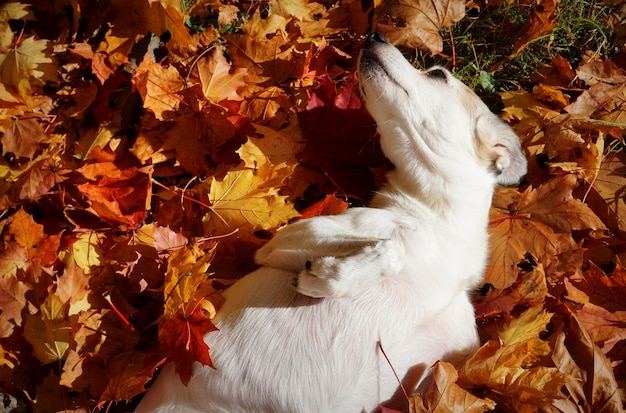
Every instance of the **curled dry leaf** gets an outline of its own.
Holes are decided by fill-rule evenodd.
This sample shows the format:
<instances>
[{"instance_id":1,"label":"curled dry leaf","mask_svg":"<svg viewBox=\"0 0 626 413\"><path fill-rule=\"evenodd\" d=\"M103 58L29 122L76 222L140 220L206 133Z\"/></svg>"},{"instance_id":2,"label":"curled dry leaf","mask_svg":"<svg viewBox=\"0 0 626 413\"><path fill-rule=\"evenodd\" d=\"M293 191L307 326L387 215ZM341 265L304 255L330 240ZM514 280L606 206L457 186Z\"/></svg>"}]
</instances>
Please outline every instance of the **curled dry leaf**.
<instances>
[{"instance_id":1,"label":"curled dry leaf","mask_svg":"<svg viewBox=\"0 0 626 413\"><path fill-rule=\"evenodd\" d=\"M497 406L495 402L487 398L479 398L457 384L458 374L455 367L452 364L439 361L432 367L433 383L425 394L412 397L410 401L410 413L446 413L456 411L462 411L468 413L480 413L493 410Z\"/></svg>"},{"instance_id":2,"label":"curled dry leaf","mask_svg":"<svg viewBox=\"0 0 626 413\"><path fill-rule=\"evenodd\" d=\"M435 2L428 0L389 0L376 10L377 20L375 29L383 33L391 43L411 48L416 48L428 51L432 54L439 54L443 49L443 40L439 32L442 28L448 28L465 16L465 2L461 0L444 0Z\"/></svg>"}]
</instances>

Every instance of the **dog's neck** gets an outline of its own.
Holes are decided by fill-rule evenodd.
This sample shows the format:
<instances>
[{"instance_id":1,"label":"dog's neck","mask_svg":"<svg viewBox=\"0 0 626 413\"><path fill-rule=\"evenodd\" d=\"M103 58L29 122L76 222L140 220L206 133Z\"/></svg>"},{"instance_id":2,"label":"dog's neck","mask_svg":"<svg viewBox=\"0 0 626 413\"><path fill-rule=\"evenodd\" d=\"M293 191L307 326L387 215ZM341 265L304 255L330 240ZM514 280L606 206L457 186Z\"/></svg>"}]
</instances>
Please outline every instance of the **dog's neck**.
<instances>
[{"instance_id":1,"label":"dog's neck","mask_svg":"<svg viewBox=\"0 0 626 413\"><path fill-rule=\"evenodd\" d=\"M473 220L477 225L482 226L486 224L494 186L493 179L487 179L483 176L479 177L473 177L469 174L459 177L445 177L429 174L422 181L408 182L406 178L408 173L397 169L386 174L387 182L372 200L370 207L398 207L410 214L417 212L422 212L425 207L432 214L440 218L453 221L460 220ZM464 216L460 217L458 211L464 211ZM400 198L403 202L398 202Z\"/></svg>"}]
</instances>

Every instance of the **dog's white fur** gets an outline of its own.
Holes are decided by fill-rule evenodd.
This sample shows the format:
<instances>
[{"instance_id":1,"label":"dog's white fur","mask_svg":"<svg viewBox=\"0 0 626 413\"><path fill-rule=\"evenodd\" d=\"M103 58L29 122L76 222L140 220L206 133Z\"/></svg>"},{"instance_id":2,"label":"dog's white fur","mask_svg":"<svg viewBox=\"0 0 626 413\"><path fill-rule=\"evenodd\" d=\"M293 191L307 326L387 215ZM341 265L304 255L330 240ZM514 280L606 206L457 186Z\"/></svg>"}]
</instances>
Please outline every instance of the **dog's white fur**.
<instances>
[{"instance_id":1,"label":"dog's white fur","mask_svg":"<svg viewBox=\"0 0 626 413\"><path fill-rule=\"evenodd\" d=\"M388 176L388 183L375 197L370 208L353 208L338 216L316 217L295 223L278 232L275 238L257 252L256 259L263 267L241 279L225 292L226 301L214 320L219 330L206 336L217 371L198 364L187 388L179 380L172 365L166 365L136 412L370 412L380 404L397 408L404 404L400 388L377 343L381 344L407 390L413 392L436 360L459 361L476 348L478 342L472 305L467 293L481 281L487 256L487 221L492 192L496 183L514 184L526 173L526 163L517 137L510 128L493 115L477 96L444 69L415 70L396 49L375 33L364 47L360 62L360 78L367 106L378 125L383 151L396 167Z\"/></svg>"}]
</instances>

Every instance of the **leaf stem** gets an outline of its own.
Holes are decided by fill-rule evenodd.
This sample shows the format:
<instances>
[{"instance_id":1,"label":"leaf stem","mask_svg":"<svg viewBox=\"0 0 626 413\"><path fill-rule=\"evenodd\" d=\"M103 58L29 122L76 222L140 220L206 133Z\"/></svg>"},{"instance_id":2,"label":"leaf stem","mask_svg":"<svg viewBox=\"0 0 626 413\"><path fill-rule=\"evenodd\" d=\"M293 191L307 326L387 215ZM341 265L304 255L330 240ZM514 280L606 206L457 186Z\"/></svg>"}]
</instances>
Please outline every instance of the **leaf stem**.
<instances>
[{"instance_id":1,"label":"leaf stem","mask_svg":"<svg viewBox=\"0 0 626 413\"><path fill-rule=\"evenodd\" d=\"M408 403L410 403L410 398L403 384L400 379L391 362L389 358L383 348L381 341L379 340L377 343L377 345L391 369Z\"/></svg>"}]
</instances>

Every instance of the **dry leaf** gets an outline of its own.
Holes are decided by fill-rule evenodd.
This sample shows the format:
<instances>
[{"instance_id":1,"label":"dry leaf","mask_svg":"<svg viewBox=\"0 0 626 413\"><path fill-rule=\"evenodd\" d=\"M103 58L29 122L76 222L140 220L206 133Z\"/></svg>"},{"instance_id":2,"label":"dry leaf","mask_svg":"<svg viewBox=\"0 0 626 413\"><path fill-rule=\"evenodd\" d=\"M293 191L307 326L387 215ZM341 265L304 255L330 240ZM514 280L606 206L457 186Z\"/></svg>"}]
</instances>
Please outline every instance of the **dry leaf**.
<instances>
[{"instance_id":1,"label":"dry leaf","mask_svg":"<svg viewBox=\"0 0 626 413\"><path fill-rule=\"evenodd\" d=\"M377 19L376 30L381 31L391 43L411 48L417 48L428 51L432 54L440 53L443 49L443 42L439 30L443 28L448 28L465 16L465 2L458 0L446 0L435 2L427 0L388 0L376 11Z\"/></svg>"},{"instance_id":2,"label":"dry leaf","mask_svg":"<svg viewBox=\"0 0 626 413\"><path fill-rule=\"evenodd\" d=\"M480 398L475 396L455 383L458 378L457 372L452 364L440 361L435 364L432 370L433 379L433 383L423 395L412 397L411 402L410 413L445 413L462 410L467 413L480 413L493 410L496 405L492 400Z\"/></svg>"}]
</instances>

